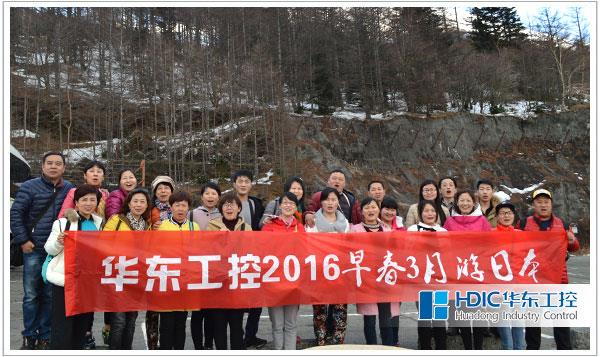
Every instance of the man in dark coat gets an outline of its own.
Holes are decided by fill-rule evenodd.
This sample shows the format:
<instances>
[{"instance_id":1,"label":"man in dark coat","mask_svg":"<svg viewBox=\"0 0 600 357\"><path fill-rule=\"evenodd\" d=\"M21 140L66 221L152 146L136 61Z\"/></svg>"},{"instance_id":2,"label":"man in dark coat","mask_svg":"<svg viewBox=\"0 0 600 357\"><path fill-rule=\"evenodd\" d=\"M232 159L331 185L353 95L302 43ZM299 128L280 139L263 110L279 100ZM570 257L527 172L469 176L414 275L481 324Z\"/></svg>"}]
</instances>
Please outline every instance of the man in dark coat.
<instances>
[{"instance_id":1,"label":"man in dark coat","mask_svg":"<svg viewBox=\"0 0 600 357\"><path fill-rule=\"evenodd\" d=\"M47 349L49 345L51 318L51 286L43 282L41 275L41 269L47 255L44 249L44 245L51 231L52 225L58 214L67 193L74 186L62 178L65 171L65 158L60 152L49 152L44 155L42 163L42 176L23 183L16 195L10 211L10 225L14 243L20 244L23 252L23 284L24 288L23 307L23 316L24 330L22 331L23 341L22 349Z\"/></svg>"}]
</instances>

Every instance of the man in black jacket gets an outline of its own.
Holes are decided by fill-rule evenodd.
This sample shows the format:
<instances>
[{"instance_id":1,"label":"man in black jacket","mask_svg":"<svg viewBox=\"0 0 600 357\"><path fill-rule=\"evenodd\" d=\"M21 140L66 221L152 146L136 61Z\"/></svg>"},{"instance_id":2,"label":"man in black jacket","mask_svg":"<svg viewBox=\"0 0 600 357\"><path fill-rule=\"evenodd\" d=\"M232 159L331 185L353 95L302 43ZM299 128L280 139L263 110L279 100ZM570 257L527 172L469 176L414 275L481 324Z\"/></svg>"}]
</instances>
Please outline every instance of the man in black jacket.
<instances>
[{"instance_id":1,"label":"man in black jacket","mask_svg":"<svg viewBox=\"0 0 600 357\"><path fill-rule=\"evenodd\" d=\"M253 185L253 173L247 170L239 170L232 175L231 180L234 189L242 203L242 209L240 215L247 224L251 224L253 231L260 231L259 224L264 212L264 208L261 199L249 195ZM252 308L248 310L248 316L245 328L244 343L246 348L250 347L261 348L266 344L266 340L256 337L262 308Z\"/></svg>"},{"instance_id":2,"label":"man in black jacket","mask_svg":"<svg viewBox=\"0 0 600 357\"><path fill-rule=\"evenodd\" d=\"M65 160L63 154L56 152L49 152L44 155L42 163L42 173L41 177L26 181L16 194L10 213L10 224L14 243L20 244L23 252L23 283L24 287L23 308L23 318L24 328L22 332L23 342L21 349L47 349L49 345L51 318L51 284L44 284L41 274L42 265L46 258L47 254L44 249L44 245L51 231L52 225L58 214L69 189L75 187L69 182L62 179L65 169Z\"/></svg>"}]
</instances>

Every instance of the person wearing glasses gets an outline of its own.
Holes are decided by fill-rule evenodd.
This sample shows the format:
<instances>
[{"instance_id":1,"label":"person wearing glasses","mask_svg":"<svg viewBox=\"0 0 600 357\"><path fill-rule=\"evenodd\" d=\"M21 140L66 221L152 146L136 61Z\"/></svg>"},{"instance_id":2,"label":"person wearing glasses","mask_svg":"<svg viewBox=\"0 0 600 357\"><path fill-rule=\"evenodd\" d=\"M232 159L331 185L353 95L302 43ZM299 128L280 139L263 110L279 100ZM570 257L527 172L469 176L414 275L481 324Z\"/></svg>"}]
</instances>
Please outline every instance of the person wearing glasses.
<instances>
[{"instance_id":1,"label":"person wearing glasses","mask_svg":"<svg viewBox=\"0 0 600 357\"><path fill-rule=\"evenodd\" d=\"M212 318L214 330L214 339L216 350L227 350L227 329L229 326L229 332L230 348L233 350L246 350L243 339L243 318L244 312L248 309L224 309L212 309ZM242 203L239 197L233 192L229 192L222 195L217 206L222 216L209 221L207 231L252 231L252 227L241 217Z\"/></svg>"},{"instance_id":2,"label":"person wearing glasses","mask_svg":"<svg viewBox=\"0 0 600 357\"><path fill-rule=\"evenodd\" d=\"M511 327L506 326L502 327L497 327L497 331L500 337L502 350L525 350L525 331L523 326L515 326L516 322L513 322ZM507 201L496 205L495 210L495 217L497 221L497 224L494 230L498 231L506 232L521 231L514 228L516 213L516 207L511 203Z\"/></svg>"},{"instance_id":3,"label":"person wearing glasses","mask_svg":"<svg viewBox=\"0 0 600 357\"><path fill-rule=\"evenodd\" d=\"M436 223L442 226L444 225L446 218L450 216L448 209L441 204L441 195L438 189L436 182L430 179L427 179L422 182L419 189L419 202L424 200L433 201L435 204L438 217ZM418 202L410 206L404 223L407 228L419 222Z\"/></svg>"}]
</instances>

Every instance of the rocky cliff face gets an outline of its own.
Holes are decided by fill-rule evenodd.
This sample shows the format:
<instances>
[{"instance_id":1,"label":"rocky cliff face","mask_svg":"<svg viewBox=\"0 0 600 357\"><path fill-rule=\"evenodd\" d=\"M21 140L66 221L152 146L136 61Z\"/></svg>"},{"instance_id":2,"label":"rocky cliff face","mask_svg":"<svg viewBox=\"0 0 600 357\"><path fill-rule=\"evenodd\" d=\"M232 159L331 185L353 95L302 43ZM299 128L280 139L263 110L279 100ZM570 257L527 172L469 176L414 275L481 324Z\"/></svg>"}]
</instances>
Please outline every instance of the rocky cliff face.
<instances>
[{"instance_id":1,"label":"rocky cliff face","mask_svg":"<svg viewBox=\"0 0 600 357\"><path fill-rule=\"evenodd\" d=\"M399 201L404 213L408 206L417 201L420 181L429 178L437 179L447 175L456 177L460 188L473 188L478 178L487 178L498 184L500 190L508 194L524 216L530 209L530 192L518 192L514 189L523 189L539 184L553 192L555 212L567 222L577 223L581 231L580 238L585 245L589 246L590 180L590 110L580 110L525 119L514 117L446 113L436 119L413 116L400 116L385 120L359 121L327 117L303 118L297 135L298 159L302 161L305 179L313 184L308 189L312 191L324 187L328 170L341 167L349 170L349 187L360 197L365 196L367 183L372 179L383 179L387 184L389 193Z\"/></svg>"}]
</instances>

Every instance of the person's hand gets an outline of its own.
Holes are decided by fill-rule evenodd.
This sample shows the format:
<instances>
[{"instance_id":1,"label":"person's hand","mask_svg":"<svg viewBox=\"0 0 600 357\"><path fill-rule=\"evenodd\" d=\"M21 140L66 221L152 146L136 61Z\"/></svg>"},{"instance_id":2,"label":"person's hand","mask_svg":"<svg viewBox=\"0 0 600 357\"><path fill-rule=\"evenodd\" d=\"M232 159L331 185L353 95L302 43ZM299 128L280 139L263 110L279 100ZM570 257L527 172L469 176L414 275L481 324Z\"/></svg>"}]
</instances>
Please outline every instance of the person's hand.
<instances>
[{"instance_id":1,"label":"person's hand","mask_svg":"<svg viewBox=\"0 0 600 357\"><path fill-rule=\"evenodd\" d=\"M22 251L24 253L31 253L33 250L35 246L32 241L27 241L21 245Z\"/></svg>"},{"instance_id":2,"label":"person's hand","mask_svg":"<svg viewBox=\"0 0 600 357\"><path fill-rule=\"evenodd\" d=\"M312 228L315 226L315 215L311 213L307 213L305 216L305 226Z\"/></svg>"},{"instance_id":3,"label":"person's hand","mask_svg":"<svg viewBox=\"0 0 600 357\"><path fill-rule=\"evenodd\" d=\"M153 222L152 229L153 230L158 230L158 229L160 226L162 222L159 220L157 221L154 223Z\"/></svg>"},{"instance_id":4,"label":"person's hand","mask_svg":"<svg viewBox=\"0 0 600 357\"><path fill-rule=\"evenodd\" d=\"M263 221L263 225L264 225L268 224L272 222L272 217L270 216L266 216Z\"/></svg>"},{"instance_id":5,"label":"person's hand","mask_svg":"<svg viewBox=\"0 0 600 357\"><path fill-rule=\"evenodd\" d=\"M63 232L62 232L58 234L57 241L59 244L64 245L64 239L67 235L67 233Z\"/></svg>"},{"instance_id":6,"label":"person's hand","mask_svg":"<svg viewBox=\"0 0 600 357\"><path fill-rule=\"evenodd\" d=\"M567 231L568 242L569 244L573 244L575 242L576 238L574 234L570 229L569 231Z\"/></svg>"}]
</instances>

